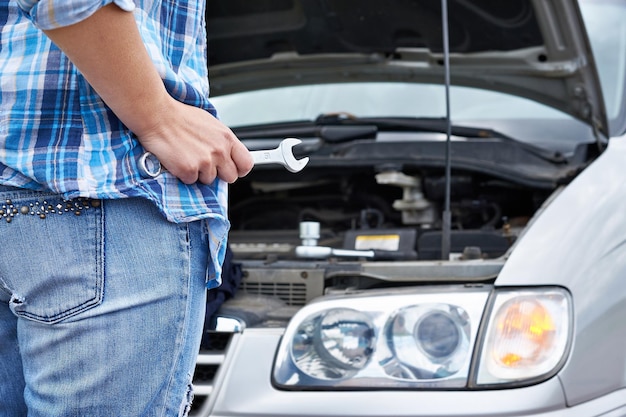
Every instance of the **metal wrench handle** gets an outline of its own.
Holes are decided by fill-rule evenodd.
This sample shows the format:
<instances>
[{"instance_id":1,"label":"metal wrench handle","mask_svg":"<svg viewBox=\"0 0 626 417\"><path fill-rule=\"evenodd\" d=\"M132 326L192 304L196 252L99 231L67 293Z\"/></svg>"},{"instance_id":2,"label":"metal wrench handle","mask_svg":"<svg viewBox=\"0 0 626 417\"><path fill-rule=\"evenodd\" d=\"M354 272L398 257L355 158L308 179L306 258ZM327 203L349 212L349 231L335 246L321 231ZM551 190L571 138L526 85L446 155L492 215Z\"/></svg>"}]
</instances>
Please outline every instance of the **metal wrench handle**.
<instances>
[{"instance_id":1,"label":"metal wrench handle","mask_svg":"<svg viewBox=\"0 0 626 417\"><path fill-rule=\"evenodd\" d=\"M271 150L262 150L250 151L251 156L253 157L254 165L277 164L285 164L279 147Z\"/></svg>"}]
</instances>

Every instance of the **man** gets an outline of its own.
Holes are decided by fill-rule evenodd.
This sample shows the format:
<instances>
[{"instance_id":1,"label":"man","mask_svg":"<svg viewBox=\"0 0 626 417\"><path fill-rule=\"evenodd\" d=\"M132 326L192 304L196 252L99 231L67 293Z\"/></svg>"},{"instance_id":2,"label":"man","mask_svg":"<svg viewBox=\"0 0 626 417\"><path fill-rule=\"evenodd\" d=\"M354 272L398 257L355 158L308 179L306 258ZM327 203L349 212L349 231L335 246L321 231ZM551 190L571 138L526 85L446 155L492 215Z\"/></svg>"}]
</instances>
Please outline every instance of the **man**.
<instances>
[{"instance_id":1,"label":"man","mask_svg":"<svg viewBox=\"0 0 626 417\"><path fill-rule=\"evenodd\" d=\"M254 164L247 149L216 117L208 96L203 0L160 1L104 0L0 0L0 243L0 416L184 416L191 405L191 381L204 318L205 288L219 286L228 222L226 215L227 184L247 174ZM136 162L146 150L155 155L167 171L153 179L142 178Z\"/></svg>"}]
</instances>

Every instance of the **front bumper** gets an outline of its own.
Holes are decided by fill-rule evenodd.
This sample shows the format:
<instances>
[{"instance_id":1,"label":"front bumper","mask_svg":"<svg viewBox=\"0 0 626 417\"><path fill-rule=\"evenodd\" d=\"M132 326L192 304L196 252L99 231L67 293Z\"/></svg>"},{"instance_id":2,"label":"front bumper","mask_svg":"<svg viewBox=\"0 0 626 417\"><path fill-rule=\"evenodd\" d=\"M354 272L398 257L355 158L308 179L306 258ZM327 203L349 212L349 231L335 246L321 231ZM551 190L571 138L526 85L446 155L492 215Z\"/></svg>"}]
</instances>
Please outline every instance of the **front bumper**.
<instances>
[{"instance_id":1,"label":"front bumper","mask_svg":"<svg viewBox=\"0 0 626 417\"><path fill-rule=\"evenodd\" d=\"M294 391L279 391L271 385L271 375L275 354L283 329L247 329L242 333L234 333L213 384L210 395L192 415L197 416L227 417L242 416L268 417L297 416L377 417L390 416L404 417L473 416L538 416L551 417L574 416L584 417L601 416L626 416L626 390L621 390L572 407L567 407L564 394L558 376L537 385L521 388L484 391L344 391L340 392Z\"/></svg>"}]
</instances>

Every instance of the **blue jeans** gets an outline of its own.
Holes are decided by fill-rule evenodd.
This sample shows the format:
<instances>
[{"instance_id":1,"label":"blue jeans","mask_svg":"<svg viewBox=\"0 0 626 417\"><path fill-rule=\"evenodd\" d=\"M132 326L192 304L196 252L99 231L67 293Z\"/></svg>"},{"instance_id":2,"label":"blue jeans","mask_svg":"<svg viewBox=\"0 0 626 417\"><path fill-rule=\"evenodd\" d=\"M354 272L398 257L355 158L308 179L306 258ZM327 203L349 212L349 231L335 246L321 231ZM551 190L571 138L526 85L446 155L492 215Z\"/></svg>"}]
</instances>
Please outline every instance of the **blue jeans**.
<instances>
[{"instance_id":1,"label":"blue jeans","mask_svg":"<svg viewBox=\"0 0 626 417\"><path fill-rule=\"evenodd\" d=\"M185 414L191 402L191 381L200 342L205 311L206 290L205 281L208 258L206 222L175 224L167 222L152 204L142 199L64 201L57 195L0 186L0 416L76 416L85 417L176 416Z\"/></svg>"}]
</instances>

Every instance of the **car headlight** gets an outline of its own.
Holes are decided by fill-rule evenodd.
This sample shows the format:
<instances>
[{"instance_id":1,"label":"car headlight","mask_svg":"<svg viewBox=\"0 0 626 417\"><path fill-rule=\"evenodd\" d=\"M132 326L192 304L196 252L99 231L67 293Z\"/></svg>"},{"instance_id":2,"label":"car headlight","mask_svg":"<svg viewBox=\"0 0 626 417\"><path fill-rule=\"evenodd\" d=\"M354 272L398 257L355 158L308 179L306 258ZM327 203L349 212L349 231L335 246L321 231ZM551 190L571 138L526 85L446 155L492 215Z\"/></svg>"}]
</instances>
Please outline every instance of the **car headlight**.
<instances>
[{"instance_id":1,"label":"car headlight","mask_svg":"<svg viewBox=\"0 0 626 417\"><path fill-rule=\"evenodd\" d=\"M568 292L558 288L514 290L496 290L488 286L452 286L448 287L426 287L388 291L371 291L351 296L327 297L304 307L292 319L280 343L273 372L273 383L280 388L291 389L427 388L480 389L494 385L527 383L547 376L556 371L565 359L571 336L571 304Z\"/></svg>"},{"instance_id":2,"label":"car headlight","mask_svg":"<svg viewBox=\"0 0 626 417\"><path fill-rule=\"evenodd\" d=\"M369 291L363 295L328 297L305 306L294 316L286 330L279 348L273 374L274 384L284 388L327 388L388 387L392 388L433 387L462 387L466 385L479 322L488 298L490 287L450 286L443 293L441 287L379 291Z\"/></svg>"}]
</instances>

